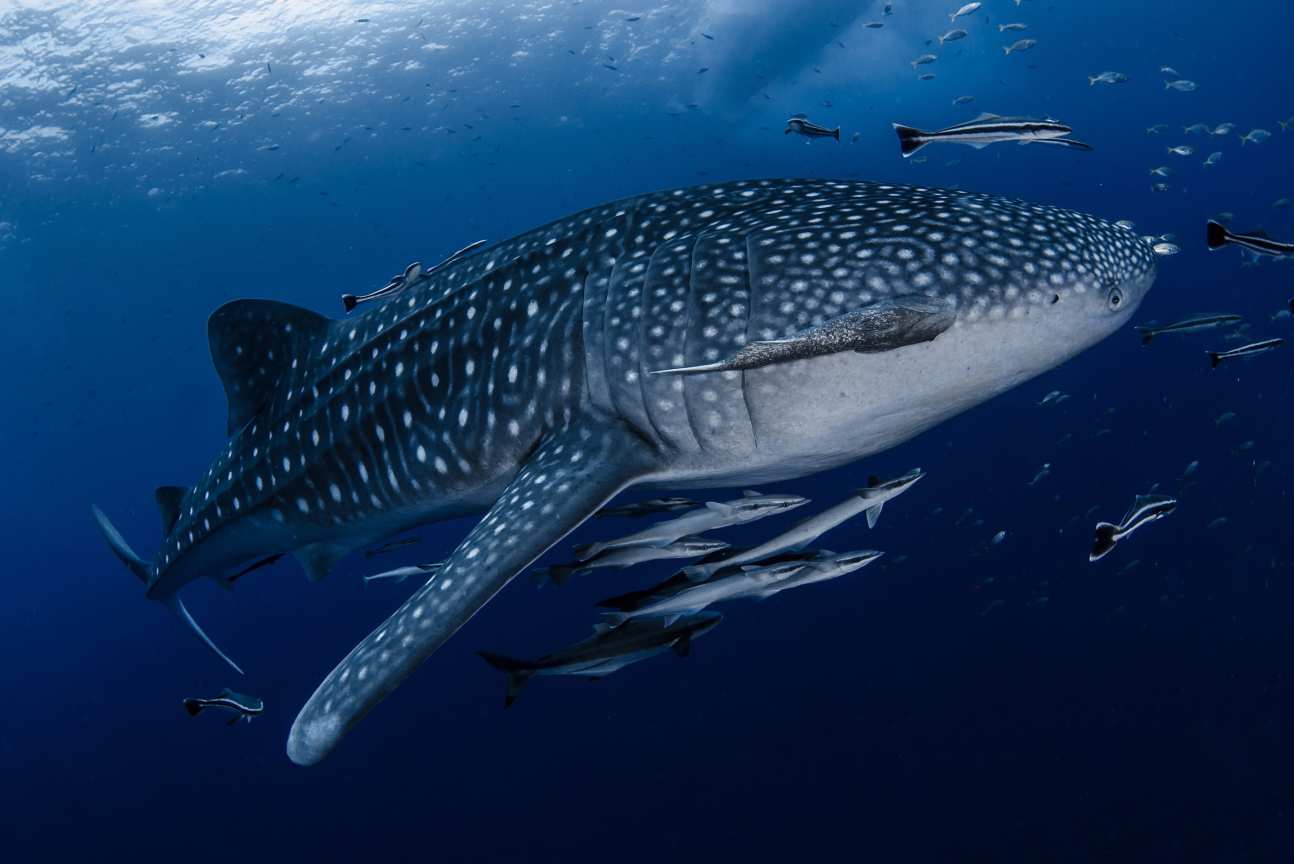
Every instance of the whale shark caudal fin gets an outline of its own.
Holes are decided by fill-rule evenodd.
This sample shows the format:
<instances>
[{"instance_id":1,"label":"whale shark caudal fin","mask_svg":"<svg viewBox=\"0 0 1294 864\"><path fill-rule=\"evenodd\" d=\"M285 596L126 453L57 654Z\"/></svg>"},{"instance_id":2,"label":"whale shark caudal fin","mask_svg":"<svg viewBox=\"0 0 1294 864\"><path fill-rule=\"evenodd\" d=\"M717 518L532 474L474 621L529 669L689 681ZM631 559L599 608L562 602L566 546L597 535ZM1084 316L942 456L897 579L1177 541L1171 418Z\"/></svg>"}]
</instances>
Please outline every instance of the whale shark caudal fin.
<instances>
[{"instance_id":1,"label":"whale shark caudal fin","mask_svg":"<svg viewBox=\"0 0 1294 864\"><path fill-rule=\"evenodd\" d=\"M135 553L98 507L92 505L92 512L97 524L113 552L146 586L149 582L150 566ZM228 657L198 625L176 593L156 598L191 630L216 654L240 674L244 674L242 669Z\"/></svg>"},{"instance_id":2,"label":"whale shark caudal fin","mask_svg":"<svg viewBox=\"0 0 1294 864\"><path fill-rule=\"evenodd\" d=\"M657 459L651 446L620 422L601 416L580 418L543 441L496 500L494 505L451 555L435 580L423 586L344 658L323 681L298 714L287 740L287 754L297 765L312 765L324 759L356 723L429 657L505 585L624 488L653 470Z\"/></svg>"},{"instance_id":3,"label":"whale shark caudal fin","mask_svg":"<svg viewBox=\"0 0 1294 864\"><path fill-rule=\"evenodd\" d=\"M266 300L236 300L225 304L212 313L208 322L209 345L214 365L224 387L229 405L227 433L231 435L244 425L270 402L286 372L290 371L294 359L304 354L306 347L314 340L324 338L333 321L310 310L279 302Z\"/></svg>"},{"instance_id":4,"label":"whale shark caudal fin","mask_svg":"<svg viewBox=\"0 0 1294 864\"><path fill-rule=\"evenodd\" d=\"M507 676L508 685L505 700L505 708L511 706L515 701L520 691L536 672L528 663L501 655L486 651L475 652L492 667L504 672Z\"/></svg>"}]
</instances>

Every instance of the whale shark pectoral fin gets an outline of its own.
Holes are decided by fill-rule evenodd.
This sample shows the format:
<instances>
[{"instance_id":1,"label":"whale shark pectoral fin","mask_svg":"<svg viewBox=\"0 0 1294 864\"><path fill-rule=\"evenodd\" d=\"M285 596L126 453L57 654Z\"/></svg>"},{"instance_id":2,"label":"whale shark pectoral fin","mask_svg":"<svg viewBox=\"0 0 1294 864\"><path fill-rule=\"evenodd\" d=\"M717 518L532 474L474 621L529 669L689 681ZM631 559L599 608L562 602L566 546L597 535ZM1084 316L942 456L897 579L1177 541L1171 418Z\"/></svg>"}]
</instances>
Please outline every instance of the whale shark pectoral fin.
<instances>
[{"instance_id":1,"label":"whale shark pectoral fin","mask_svg":"<svg viewBox=\"0 0 1294 864\"><path fill-rule=\"evenodd\" d=\"M326 757L354 725L431 655L504 586L625 487L651 471L657 458L646 443L622 423L601 417L579 420L546 440L524 464L488 512L451 555L434 580L416 591L397 611L352 650L323 681L299 713L288 737L287 752L294 763L311 766Z\"/></svg>"}]
</instances>

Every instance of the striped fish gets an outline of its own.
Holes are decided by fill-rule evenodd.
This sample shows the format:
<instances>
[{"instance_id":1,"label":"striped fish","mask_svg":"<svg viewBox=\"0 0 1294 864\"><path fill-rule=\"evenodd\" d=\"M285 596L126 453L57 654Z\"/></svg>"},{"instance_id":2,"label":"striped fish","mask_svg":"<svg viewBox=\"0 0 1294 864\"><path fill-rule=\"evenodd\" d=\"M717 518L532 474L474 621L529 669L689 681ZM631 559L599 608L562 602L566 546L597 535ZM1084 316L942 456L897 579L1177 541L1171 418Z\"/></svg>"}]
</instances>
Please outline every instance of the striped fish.
<instances>
[{"instance_id":1,"label":"striped fish","mask_svg":"<svg viewBox=\"0 0 1294 864\"><path fill-rule=\"evenodd\" d=\"M1211 368L1216 368L1225 360L1259 354L1272 350L1283 344L1284 338L1271 338L1242 346L1222 352L1208 352L1210 359Z\"/></svg>"},{"instance_id":2,"label":"striped fish","mask_svg":"<svg viewBox=\"0 0 1294 864\"><path fill-rule=\"evenodd\" d=\"M1024 144L1037 142L1055 144L1083 150L1093 149L1088 145L1065 137L1072 133L1072 128L1055 120L1042 120L1020 117L1006 117L984 112L973 120L931 132L898 123L892 124L899 138L902 156L908 157L929 143L940 142L962 143L980 149L994 143L1014 141Z\"/></svg>"},{"instance_id":3,"label":"striped fish","mask_svg":"<svg viewBox=\"0 0 1294 864\"><path fill-rule=\"evenodd\" d=\"M1294 243L1286 243L1273 240L1266 236L1265 232L1259 231L1243 234L1230 231L1223 225L1210 219L1206 225L1208 249L1214 250L1229 244L1237 245L1260 254L1275 256L1294 255Z\"/></svg>"}]
</instances>

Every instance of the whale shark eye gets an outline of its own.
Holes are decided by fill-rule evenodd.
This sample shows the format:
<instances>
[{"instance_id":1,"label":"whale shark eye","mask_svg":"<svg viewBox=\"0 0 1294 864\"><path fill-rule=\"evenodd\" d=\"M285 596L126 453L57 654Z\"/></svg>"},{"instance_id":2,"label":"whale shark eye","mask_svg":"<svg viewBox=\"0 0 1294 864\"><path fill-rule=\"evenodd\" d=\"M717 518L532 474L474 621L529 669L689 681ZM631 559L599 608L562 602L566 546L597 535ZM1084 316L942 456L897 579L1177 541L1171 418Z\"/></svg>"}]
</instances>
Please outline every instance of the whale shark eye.
<instances>
[{"instance_id":1,"label":"whale shark eye","mask_svg":"<svg viewBox=\"0 0 1294 864\"><path fill-rule=\"evenodd\" d=\"M1108 304L1110 309L1117 310L1123 301L1123 293L1120 288L1116 287L1110 291L1108 298Z\"/></svg>"}]
</instances>

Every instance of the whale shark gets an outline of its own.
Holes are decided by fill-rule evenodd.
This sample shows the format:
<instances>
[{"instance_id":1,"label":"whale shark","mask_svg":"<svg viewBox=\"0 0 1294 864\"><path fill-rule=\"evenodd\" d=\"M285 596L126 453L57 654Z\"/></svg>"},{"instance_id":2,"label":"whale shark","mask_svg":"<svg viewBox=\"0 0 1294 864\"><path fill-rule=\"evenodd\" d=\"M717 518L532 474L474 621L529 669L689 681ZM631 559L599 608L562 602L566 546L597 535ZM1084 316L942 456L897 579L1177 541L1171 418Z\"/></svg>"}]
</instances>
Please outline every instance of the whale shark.
<instances>
[{"instance_id":1,"label":"whale shark","mask_svg":"<svg viewBox=\"0 0 1294 864\"><path fill-rule=\"evenodd\" d=\"M221 577L265 556L290 552L316 580L350 552L418 525L471 513L484 514L437 572L331 670L302 708L288 736L287 756L302 766L323 760L358 722L521 571L629 486L657 489L737 488L807 476L886 450L1069 359L1125 325L1156 278L1156 256L1148 244L1118 226L1082 213L969 192L862 181L765 179L665 190L594 207L413 275L400 291L337 320L273 300L236 300L217 309L208 323L211 354L229 401L228 442L193 486L159 489L165 539L151 562L139 558L100 510L94 513L112 550L145 584L145 591L201 633L177 595L192 580Z\"/></svg>"}]
</instances>

